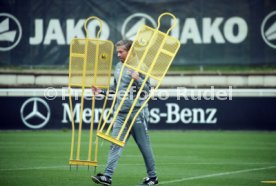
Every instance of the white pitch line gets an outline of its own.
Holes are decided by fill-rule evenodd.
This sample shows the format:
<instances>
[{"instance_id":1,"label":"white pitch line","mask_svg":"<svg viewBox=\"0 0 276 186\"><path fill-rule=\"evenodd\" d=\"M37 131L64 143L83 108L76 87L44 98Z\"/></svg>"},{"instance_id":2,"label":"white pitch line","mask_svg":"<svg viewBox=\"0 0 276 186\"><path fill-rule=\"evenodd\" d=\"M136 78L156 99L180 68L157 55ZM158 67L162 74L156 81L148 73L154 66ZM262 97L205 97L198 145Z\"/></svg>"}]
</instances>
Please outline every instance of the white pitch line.
<instances>
[{"instance_id":1,"label":"white pitch line","mask_svg":"<svg viewBox=\"0 0 276 186\"><path fill-rule=\"evenodd\" d=\"M69 164L67 165L53 166L35 167L26 167L16 168L0 169L0 171L12 171L29 170L34 170L47 169L64 168L69 168ZM159 163L158 165L193 165L229 165L227 164L232 165L234 164L232 163ZM269 164L271 165L271 163L237 163L233 165L264 165ZM143 163L139 164L130 164L126 163L124 164L120 164L120 166L142 166L146 165ZM98 167L106 166L102 164L100 164L102 165L98 165ZM82 167L86 167L84 166L79 166ZM272 164L275 165L273 162ZM275 167L276 169L276 166L272 166ZM76 166L71 166L74 167Z\"/></svg>"},{"instance_id":2,"label":"white pitch line","mask_svg":"<svg viewBox=\"0 0 276 186\"><path fill-rule=\"evenodd\" d=\"M160 163L156 164L159 166L174 165L276 165L276 163L232 163L228 162L230 163ZM143 166L146 164L141 163L141 164L139 163L135 164L131 163L133 164L124 163L126 164L119 164L119 166L139 166L139 165Z\"/></svg>"},{"instance_id":3,"label":"white pitch line","mask_svg":"<svg viewBox=\"0 0 276 186\"><path fill-rule=\"evenodd\" d=\"M276 168L276 166L272 166L268 167L256 168L250 169L246 169L242 170L234 171L219 173L212 174L199 176L190 177L184 178L168 181L164 181L159 183L159 185L175 183L180 182L192 180L203 179L205 178L216 177L228 175L243 173L257 171L263 170L272 169Z\"/></svg>"},{"instance_id":4,"label":"white pitch line","mask_svg":"<svg viewBox=\"0 0 276 186\"><path fill-rule=\"evenodd\" d=\"M271 165L275 163L160 163L157 165L265 165L269 164ZM24 170L47 169L60 168L64 168L69 167L69 163L68 165L53 166L35 167L28 167L14 168L4 169L0 169L0 171L11 171ZM141 163L135 164L131 163L133 164L124 163L126 164L120 164L120 166L143 166L146 164ZM98 165L100 167L105 165ZM82 167L81 165L80 167Z\"/></svg>"},{"instance_id":5,"label":"white pitch line","mask_svg":"<svg viewBox=\"0 0 276 186\"><path fill-rule=\"evenodd\" d=\"M36 170L45 169L49 169L62 168L69 167L69 165L65 166L49 166L45 167L47 166L43 167L32 167L18 168L1 169L0 170L1 171L12 171L27 170Z\"/></svg>"}]
</instances>

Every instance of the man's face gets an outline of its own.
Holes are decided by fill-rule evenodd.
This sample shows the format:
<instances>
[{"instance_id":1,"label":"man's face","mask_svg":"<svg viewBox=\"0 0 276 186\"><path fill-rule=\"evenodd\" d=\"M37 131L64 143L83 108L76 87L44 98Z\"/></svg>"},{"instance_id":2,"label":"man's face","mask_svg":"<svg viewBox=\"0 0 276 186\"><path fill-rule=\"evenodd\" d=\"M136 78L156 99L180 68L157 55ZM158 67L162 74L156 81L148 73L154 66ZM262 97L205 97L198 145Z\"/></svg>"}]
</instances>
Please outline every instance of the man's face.
<instances>
[{"instance_id":1,"label":"man's face","mask_svg":"<svg viewBox=\"0 0 276 186\"><path fill-rule=\"evenodd\" d=\"M125 61L128 54L128 52L125 48L124 46L118 46L116 47L117 51L117 56L121 62L124 62Z\"/></svg>"}]
</instances>

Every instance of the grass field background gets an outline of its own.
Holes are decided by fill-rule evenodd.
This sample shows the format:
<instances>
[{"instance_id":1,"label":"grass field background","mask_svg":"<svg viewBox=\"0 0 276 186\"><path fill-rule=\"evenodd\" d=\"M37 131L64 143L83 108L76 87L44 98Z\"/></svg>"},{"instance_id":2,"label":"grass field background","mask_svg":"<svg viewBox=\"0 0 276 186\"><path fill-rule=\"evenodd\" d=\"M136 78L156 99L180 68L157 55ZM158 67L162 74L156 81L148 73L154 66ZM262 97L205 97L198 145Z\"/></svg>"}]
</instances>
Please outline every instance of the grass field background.
<instances>
[{"instance_id":1,"label":"grass field background","mask_svg":"<svg viewBox=\"0 0 276 186\"><path fill-rule=\"evenodd\" d=\"M273 185L260 182L266 180L276 180L276 132L240 131L150 131L150 134L156 159L156 166L160 182L160 185L181 186L252 186ZM71 132L69 131L0 131L0 185L41 185L45 186L62 185L96 185L90 181L90 176L94 174L94 168L80 167L77 171L74 166L70 172L68 163L70 151ZM113 178L113 186L128 186L135 185L141 182L142 178L146 176L144 163L136 145L131 137L121 158ZM109 143L101 140L100 144L99 161L99 166L96 172L103 172L106 161L109 147ZM84 135L88 135L86 131Z\"/></svg>"}]
</instances>

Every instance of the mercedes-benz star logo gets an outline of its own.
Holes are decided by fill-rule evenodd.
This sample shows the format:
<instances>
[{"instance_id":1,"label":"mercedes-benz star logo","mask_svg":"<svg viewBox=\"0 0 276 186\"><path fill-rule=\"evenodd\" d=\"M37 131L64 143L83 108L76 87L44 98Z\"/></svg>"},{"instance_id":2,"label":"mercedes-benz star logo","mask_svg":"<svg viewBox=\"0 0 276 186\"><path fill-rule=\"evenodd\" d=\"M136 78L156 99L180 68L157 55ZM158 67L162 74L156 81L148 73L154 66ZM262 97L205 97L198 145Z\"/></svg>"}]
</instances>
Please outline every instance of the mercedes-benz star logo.
<instances>
[{"instance_id":1,"label":"mercedes-benz star logo","mask_svg":"<svg viewBox=\"0 0 276 186\"><path fill-rule=\"evenodd\" d=\"M134 40L134 38L138 30L141 26L146 24L147 25L155 28L156 27L156 23L154 19L148 15L143 13L135 13L128 17L124 22L122 26L122 30L121 31L122 37L127 39Z\"/></svg>"},{"instance_id":2,"label":"mercedes-benz star logo","mask_svg":"<svg viewBox=\"0 0 276 186\"><path fill-rule=\"evenodd\" d=\"M47 103L47 102L40 98L31 98L27 100L26 100L21 107L20 114L21 112L21 118L24 124L28 127L32 129L39 129L45 126L48 122L50 118L50 109Z\"/></svg>"},{"instance_id":3,"label":"mercedes-benz star logo","mask_svg":"<svg viewBox=\"0 0 276 186\"><path fill-rule=\"evenodd\" d=\"M0 51L8 51L14 48L19 42L21 38L22 34L22 29L20 24L17 18L10 14L6 13L0 13Z\"/></svg>"},{"instance_id":4,"label":"mercedes-benz star logo","mask_svg":"<svg viewBox=\"0 0 276 186\"><path fill-rule=\"evenodd\" d=\"M261 28L261 33L264 40L266 44L275 49L276 49L276 11L274 11L272 12L266 16L262 23Z\"/></svg>"}]
</instances>

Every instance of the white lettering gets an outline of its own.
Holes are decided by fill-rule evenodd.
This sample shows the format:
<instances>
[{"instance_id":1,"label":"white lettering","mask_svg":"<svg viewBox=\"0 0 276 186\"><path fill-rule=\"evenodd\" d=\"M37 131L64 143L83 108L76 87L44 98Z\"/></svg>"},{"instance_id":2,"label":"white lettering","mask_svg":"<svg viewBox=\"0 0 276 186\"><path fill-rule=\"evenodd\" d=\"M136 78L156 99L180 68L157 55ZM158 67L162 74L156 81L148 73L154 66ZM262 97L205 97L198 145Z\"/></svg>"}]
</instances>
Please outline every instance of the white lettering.
<instances>
[{"instance_id":1,"label":"white lettering","mask_svg":"<svg viewBox=\"0 0 276 186\"><path fill-rule=\"evenodd\" d=\"M65 44L65 40L61 27L61 25L58 19L54 19L50 20L49 24L45 37L44 43L45 45L49 45L52 41L56 41L58 45L63 45Z\"/></svg>"},{"instance_id":2,"label":"white lettering","mask_svg":"<svg viewBox=\"0 0 276 186\"><path fill-rule=\"evenodd\" d=\"M37 45L41 43L43 39L43 20L41 19L35 19L34 26L35 30L35 34L34 37L30 37L29 41L31 45Z\"/></svg>"},{"instance_id":3,"label":"white lettering","mask_svg":"<svg viewBox=\"0 0 276 186\"><path fill-rule=\"evenodd\" d=\"M98 31L98 27L100 26L98 21L97 20L93 20L89 22L87 26L88 32L89 32L88 35L89 38L96 38L97 36ZM100 39L105 40L107 40L109 36L110 30L106 22L102 21L102 29L100 35Z\"/></svg>"},{"instance_id":4,"label":"white lettering","mask_svg":"<svg viewBox=\"0 0 276 186\"><path fill-rule=\"evenodd\" d=\"M76 25L75 22L73 19L70 19L66 21L67 25L67 34L66 41L67 39L67 44L71 44L70 43L73 38L83 38L85 37L83 31L82 31L85 20L79 20Z\"/></svg>"},{"instance_id":5,"label":"white lettering","mask_svg":"<svg viewBox=\"0 0 276 186\"><path fill-rule=\"evenodd\" d=\"M160 113L160 109L158 108L152 108L150 111L150 123L158 123L161 121L161 117L167 117L165 122L168 124L175 124L181 122L184 124L213 124L217 122L216 114L217 110L216 108L209 108L205 109L201 108L195 108L191 109L189 108L185 108L181 109L178 104L174 103L167 103L166 105L167 109L167 113Z\"/></svg>"},{"instance_id":6,"label":"white lettering","mask_svg":"<svg viewBox=\"0 0 276 186\"><path fill-rule=\"evenodd\" d=\"M94 122L97 123L99 122L100 116L102 112L102 109L93 109L95 110L94 117Z\"/></svg>"},{"instance_id":7,"label":"white lettering","mask_svg":"<svg viewBox=\"0 0 276 186\"><path fill-rule=\"evenodd\" d=\"M167 115L168 113L167 121L165 122L170 123L176 123L180 120L179 109L180 111L179 105L178 105L174 103L168 103L166 104L167 108Z\"/></svg>"},{"instance_id":8,"label":"white lettering","mask_svg":"<svg viewBox=\"0 0 276 186\"><path fill-rule=\"evenodd\" d=\"M211 43L213 37L216 43L225 43L225 41L223 37L219 28L222 22L223 22L223 18L216 18L213 22L212 24L211 20L212 22L211 18L203 18L203 42L207 44Z\"/></svg>"},{"instance_id":9,"label":"white lettering","mask_svg":"<svg viewBox=\"0 0 276 186\"><path fill-rule=\"evenodd\" d=\"M181 121L184 123L191 123L192 121L192 113L190 109L184 108L181 112L180 116L181 114Z\"/></svg>"},{"instance_id":10,"label":"white lettering","mask_svg":"<svg viewBox=\"0 0 276 186\"><path fill-rule=\"evenodd\" d=\"M192 108L193 116L193 123L205 123L205 114L203 109L199 108L194 108L193 110Z\"/></svg>"},{"instance_id":11,"label":"white lettering","mask_svg":"<svg viewBox=\"0 0 276 186\"><path fill-rule=\"evenodd\" d=\"M177 38L181 37L180 36L180 21L177 17L176 19L176 23L175 27L171 30L171 36ZM172 18L171 20L171 25L175 24L174 23L174 21Z\"/></svg>"},{"instance_id":12,"label":"white lettering","mask_svg":"<svg viewBox=\"0 0 276 186\"><path fill-rule=\"evenodd\" d=\"M66 103L61 104L63 105L63 116L62 123L66 123L68 122L67 117L71 119L69 119L71 123L72 119L70 116L71 116L70 112L71 112L68 104ZM79 103L75 105L73 112L73 118L75 118L75 122L78 123L80 122L80 116L79 118L80 112L80 103Z\"/></svg>"},{"instance_id":13,"label":"white lettering","mask_svg":"<svg viewBox=\"0 0 276 186\"><path fill-rule=\"evenodd\" d=\"M207 110L206 108L207 120L206 118L206 123L216 123L217 121L217 117L216 119L215 115L217 111L217 109L215 108L208 108Z\"/></svg>"},{"instance_id":14,"label":"white lettering","mask_svg":"<svg viewBox=\"0 0 276 186\"><path fill-rule=\"evenodd\" d=\"M87 108L85 109L83 109L83 121L86 123L90 123L91 121L91 116L92 112L91 109Z\"/></svg>"},{"instance_id":15,"label":"white lettering","mask_svg":"<svg viewBox=\"0 0 276 186\"><path fill-rule=\"evenodd\" d=\"M150 123L156 123L160 122L160 109L156 108L154 108L150 110Z\"/></svg>"},{"instance_id":16,"label":"white lettering","mask_svg":"<svg viewBox=\"0 0 276 186\"><path fill-rule=\"evenodd\" d=\"M195 43L202 43L202 42L199 31L198 26L196 23L196 22L195 18L187 18L184 24L183 29L180 40L181 40L181 43L186 44L188 40L192 40Z\"/></svg>"},{"instance_id":17,"label":"white lettering","mask_svg":"<svg viewBox=\"0 0 276 186\"><path fill-rule=\"evenodd\" d=\"M236 44L244 41L248 34L248 27L246 22L243 18L239 17L232 17L225 20L225 18L219 17L215 18L205 17L202 20L202 27L200 31L198 21L194 18L187 18L184 20L183 27L181 27L181 20L176 19L176 25L171 32L171 36L179 39L182 44L188 43L189 41L195 44L208 44L215 43L222 44L228 42ZM171 26L174 24L173 19L171 22Z\"/></svg>"},{"instance_id":18,"label":"white lettering","mask_svg":"<svg viewBox=\"0 0 276 186\"><path fill-rule=\"evenodd\" d=\"M72 118L71 117L70 108L68 103L63 103L63 118L61 122L64 123L66 123L71 122ZM92 116L92 112L91 108L84 108L83 111L82 115L82 119L84 123L91 123ZM77 103L73 109L73 116L75 124L80 122L80 103ZM94 123L98 123L102 112L102 109L94 109ZM105 119L110 109L106 109L103 116L103 119ZM111 123L110 122L112 118L111 116L110 120L107 121L107 123ZM70 118L69 120L68 122L68 118Z\"/></svg>"},{"instance_id":19,"label":"white lettering","mask_svg":"<svg viewBox=\"0 0 276 186\"><path fill-rule=\"evenodd\" d=\"M224 33L227 40L231 43L241 43L246 37L248 33L248 28L246 23L245 20L239 17L233 17L226 21L224 28ZM236 35L234 28L236 25L237 27Z\"/></svg>"}]
</instances>

